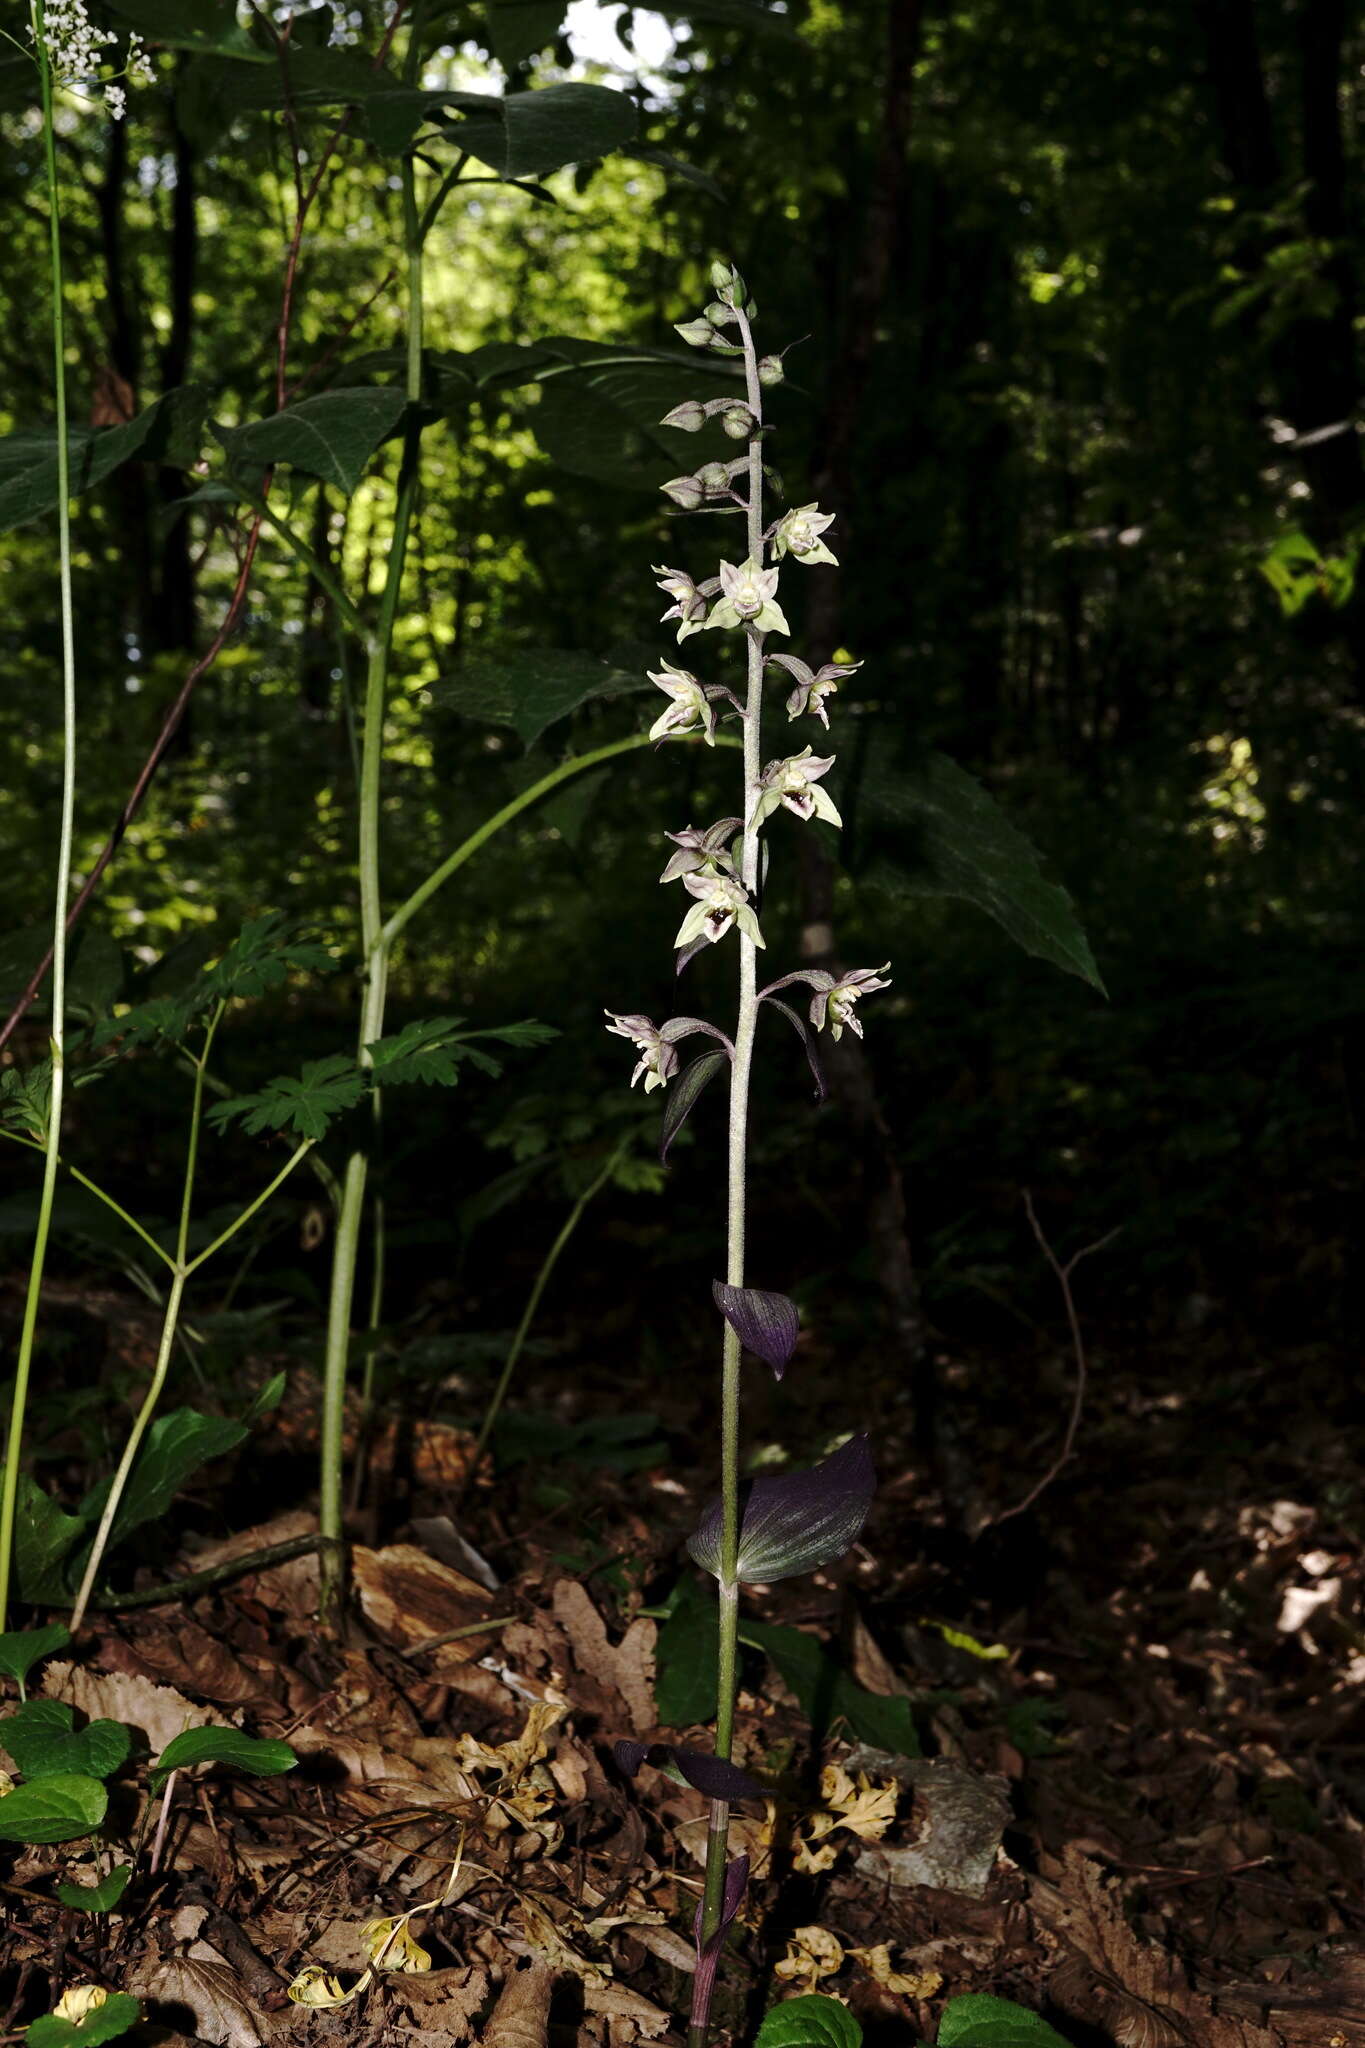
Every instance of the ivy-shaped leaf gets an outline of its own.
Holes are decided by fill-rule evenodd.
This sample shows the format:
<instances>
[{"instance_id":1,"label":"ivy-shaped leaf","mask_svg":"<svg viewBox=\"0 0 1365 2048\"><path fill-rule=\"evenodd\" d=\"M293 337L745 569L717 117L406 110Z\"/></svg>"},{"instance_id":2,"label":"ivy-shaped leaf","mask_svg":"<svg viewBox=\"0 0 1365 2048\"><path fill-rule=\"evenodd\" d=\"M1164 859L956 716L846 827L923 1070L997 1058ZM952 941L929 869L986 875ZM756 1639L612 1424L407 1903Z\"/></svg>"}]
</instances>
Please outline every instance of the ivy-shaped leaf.
<instances>
[{"instance_id":1,"label":"ivy-shaped leaf","mask_svg":"<svg viewBox=\"0 0 1365 2048\"><path fill-rule=\"evenodd\" d=\"M0 1634L0 1671L22 1686L34 1664L70 1644L71 1638L68 1629L61 1623L53 1623L34 1629Z\"/></svg>"},{"instance_id":2,"label":"ivy-shaped leaf","mask_svg":"<svg viewBox=\"0 0 1365 2048\"><path fill-rule=\"evenodd\" d=\"M83 1729L75 1731L73 1708L64 1702L45 1698L30 1700L0 1723L0 1745L8 1752L27 1781L36 1781L58 1775L79 1774L101 1779L111 1776L126 1761L131 1747L131 1733L123 1723L106 1719L92 1721Z\"/></svg>"},{"instance_id":3,"label":"ivy-shaped leaf","mask_svg":"<svg viewBox=\"0 0 1365 2048\"><path fill-rule=\"evenodd\" d=\"M27 2048L94 2048L127 2032L141 2017L139 2001L128 1993L113 1993L75 2020L61 2017L54 2013L41 2016L30 2023L23 2036ZM59 1887L59 1893L71 1887Z\"/></svg>"},{"instance_id":4,"label":"ivy-shaped leaf","mask_svg":"<svg viewBox=\"0 0 1365 2048\"><path fill-rule=\"evenodd\" d=\"M109 1912L119 1903L133 1874L131 1865L119 1865L94 1886L67 1882L58 1884L56 1888L58 1899L71 1910L98 1913ZM92 2038L87 2032L80 2037L86 2041Z\"/></svg>"},{"instance_id":5,"label":"ivy-shaped leaf","mask_svg":"<svg viewBox=\"0 0 1365 2048\"><path fill-rule=\"evenodd\" d=\"M298 1076L278 1076L255 1093L229 1099L213 1106L208 1115L220 1129L239 1116L250 1136L276 1130L290 1132L301 1138L320 1140L334 1118L355 1106L367 1092L368 1077L349 1055L336 1054L306 1063Z\"/></svg>"}]
</instances>

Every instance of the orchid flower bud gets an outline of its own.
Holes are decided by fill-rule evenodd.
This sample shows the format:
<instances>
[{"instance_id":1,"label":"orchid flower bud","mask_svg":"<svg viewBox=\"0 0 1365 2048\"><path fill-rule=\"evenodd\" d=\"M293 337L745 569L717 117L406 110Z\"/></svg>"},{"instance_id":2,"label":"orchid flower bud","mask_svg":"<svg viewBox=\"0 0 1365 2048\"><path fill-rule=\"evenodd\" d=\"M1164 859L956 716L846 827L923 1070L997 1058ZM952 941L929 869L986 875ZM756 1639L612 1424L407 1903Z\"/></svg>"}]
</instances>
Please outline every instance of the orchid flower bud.
<instances>
[{"instance_id":1,"label":"orchid flower bud","mask_svg":"<svg viewBox=\"0 0 1365 2048\"><path fill-rule=\"evenodd\" d=\"M685 323L675 323L675 330L681 338L690 345L703 348L710 347L714 334L714 329L709 321L704 318L699 318Z\"/></svg>"},{"instance_id":2,"label":"orchid flower bud","mask_svg":"<svg viewBox=\"0 0 1365 2048\"><path fill-rule=\"evenodd\" d=\"M689 635L704 629L707 604L705 596L686 573L671 569L664 565L653 565L660 589L675 600L672 606L661 615L661 622L676 618L680 621L676 638L679 643Z\"/></svg>"},{"instance_id":3,"label":"orchid flower bud","mask_svg":"<svg viewBox=\"0 0 1365 2048\"><path fill-rule=\"evenodd\" d=\"M760 359L757 364L757 374L760 384L767 388L775 387L784 381L785 373L781 357L773 353Z\"/></svg>"},{"instance_id":4,"label":"orchid flower bud","mask_svg":"<svg viewBox=\"0 0 1365 2048\"><path fill-rule=\"evenodd\" d=\"M665 662L660 672L648 672L649 678L671 701L650 729L649 738L661 741L670 737L701 733L709 747L715 744L715 712L703 686L693 674Z\"/></svg>"},{"instance_id":5,"label":"orchid flower bud","mask_svg":"<svg viewBox=\"0 0 1365 2048\"><path fill-rule=\"evenodd\" d=\"M790 629L775 596L778 583L778 570L764 569L751 558L739 567L723 561L720 565L721 599L713 608L707 621L707 628L734 628L751 626L762 633L774 629L788 634Z\"/></svg>"},{"instance_id":6,"label":"orchid flower bud","mask_svg":"<svg viewBox=\"0 0 1365 2048\"><path fill-rule=\"evenodd\" d=\"M728 466L718 461L712 461L703 465L696 474L696 481L707 495L718 495L729 491L731 479Z\"/></svg>"},{"instance_id":7,"label":"orchid flower bud","mask_svg":"<svg viewBox=\"0 0 1365 2048\"><path fill-rule=\"evenodd\" d=\"M723 430L728 437L737 440L749 439L757 431L758 423L756 416L747 405L738 404L725 409L721 422Z\"/></svg>"},{"instance_id":8,"label":"orchid flower bud","mask_svg":"<svg viewBox=\"0 0 1365 2048\"><path fill-rule=\"evenodd\" d=\"M833 515L820 514L816 504L812 503L789 511L778 524L772 542L774 556L779 559L790 550L796 559L806 564L825 563L837 566L837 559L819 537L833 522Z\"/></svg>"},{"instance_id":9,"label":"orchid flower bud","mask_svg":"<svg viewBox=\"0 0 1365 2048\"><path fill-rule=\"evenodd\" d=\"M659 424L690 433L699 431L705 423L707 409L699 400L689 400L681 403L664 416Z\"/></svg>"},{"instance_id":10,"label":"orchid flower bud","mask_svg":"<svg viewBox=\"0 0 1365 2048\"><path fill-rule=\"evenodd\" d=\"M698 476L684 476L670 480L661 486L662 492L683 510L695 510L699 508L706 494L704 485Z\"/></svg>"},{"instance_id":11,"label":"orchid flower bud","mask_svg":"<svg viewBox=\"0 0 1365 2048\"><path fill-rule=\"evenodd\" d=\"M828 793L816 785L834 764L835 757L817 758L808 745L799 755L768 764L761 779L759 799L754 822L759 825L779 807L785 807L805 822L817 817L837 827L842 826L842 818Z\"/></svg>"},{"instance_id":12,"label":"orchid flower bud","mask_svg":"<svg viewBox=\"0 0 1365 2048\"><path fill-rule=\"evenodd\" d=\"M736 317L733 307L722 300L713 300L704 307L704 317L713 328L719 328L734 323Z\"/></svg>"}]
</instances>

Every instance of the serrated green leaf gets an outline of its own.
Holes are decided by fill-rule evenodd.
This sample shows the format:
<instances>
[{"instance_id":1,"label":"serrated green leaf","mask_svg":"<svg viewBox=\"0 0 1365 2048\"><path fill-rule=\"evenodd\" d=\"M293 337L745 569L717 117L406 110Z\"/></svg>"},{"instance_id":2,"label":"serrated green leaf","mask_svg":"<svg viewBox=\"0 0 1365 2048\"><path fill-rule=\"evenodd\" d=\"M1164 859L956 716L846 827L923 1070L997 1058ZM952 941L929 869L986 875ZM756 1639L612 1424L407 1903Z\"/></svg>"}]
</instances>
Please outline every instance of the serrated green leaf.
<instances>
[{"instance_id":1,"label":"serrated green leaf","mask_svg":"<svg viewBox=\"0 0 1365 2048\"><path fill-rule=\"evenodd\" d=\"M71 1910L102 1913L112 1910L120 1901L134 1872L129 1864L117 1867L95 1885L89 1886L73 1883L59 1883L56 1888L58 1899ZM92 2037L83 2032L81 2038L86 2041Z\"/></svg>"},{"instance_id":2,"label":"serrated green leaf","mask_svg":"<svg viewBox=\"0 0 1365 2048\"><path fill-rule=\"evenodd\" d=\"M988 1994L964 1994L949 2001L940 2020L937 2040L938 2048L1070 2048L1065 2039L1035 2013L1011 2001Z\"/></svg>"},{"instance_id":3,"label":"serrated green leaf","mask_svg":"<svg viewBox=\"0 0 1365 2048\"><path fill-rule=\"evenodd\" d=\"M0 1798L0 1840L32 1844L64 1842L87 1835L102 1824L107 1810L107 1793L101 1781L84 1775L50 1776L19 1786Z\"/></svg>"},{"instance_id":4,"label":"serrated green leaf","mask_svg":"<svg viewBox=\"0 0 1365 2048\"><path fill-rule=\"evenodd\" d=\"M459 1079L459 1066L466 1050L458 1041L461 1018L440 1018L410 1023L397 1032L367 1045L376 1083L384 1087L407 1084L454 1086Z\"/></svg>"},{"instance_id":5,"label":"serrated green leaf","mask_svg":"<svg viewBox=\"0 0 1365 2048\"><path fill-rule=\"evenodd\" d=\"M652 689L645 674L625 671L585 654L551 649L512 649L501 655L476 656L463 663L455 675L431 685L433 701L441 708L482 723L512 726L529 751L548 728L595 698L612 698Z\"/></svg>"},{"instance_id":6,"label":"serrated green leaf","mask_svg":"<svg viewBox=\"0 0 1365 2048\"><path fill-rule=\"evenodd\" d=\"M20 1133L41 1143L45 1141L50 1108L52 1071L50 1059L44 1059L25 1069L10 1067L0 1070L0 1128Z\"/></svg>"},{"instance_id":7,"label":"serrated green leaf","mask_svg":"<svg viewBox=\"0 0 1365 2048\"><path fill-rule=\"evenodd\" d=\"M765 2015L755 2039L755 2048L861 2048L862 2028L856 2017L841 2001L819 1993L811 1993L787 2000L774 2007Z\"/></svg>"},{"instance_id":8,"label":"serrated green leaf","mask_svg":"<svg viewBox=\"0 0 1365 2048\"><path fill-rule=\"evenodd\" d=\"M1088 943L1066 890L1044 878L1037 852L988 793L974 778L942 754L931 752L904 768L875 760L856 791L856 872L867 882L896 895L914 897L948 896L967 900L985 911L1026 951L1080 977L1101 993L1105 991Z\"/></svg>"},{"instance_id":9,"label":"serrated green leaf","mask_svg":"<svg viewBox=\"0 0 1365 2048\"><path fill-rule=\"evenodd\" d=\"M184 1407L157 1419L150 1426L114 1519L110 1539L111 1547L138 1527L164 1516L187 1479L200 1467L236 1448L249 1434L244 1424L234 1419L206 1415ZM101 1512L110 1488L107 1479L91 1492L81 1506L92 1522Z\"/></svg>"},{"instance_id":10,"label":"serrated green leaf","mask_svg":"<svg viewBox=\"0 0 1365 2048\"><path fill-rule=\"evenodd\" d=\"M98 2044L117 2038L134 2025L140 2017L140 2002L128 1993L114 1993L76 2023L49 2013L30 2022L24 2036L26 2048L98 2048Z\"/></svg>"},{"instance_id":11,"label":"serrated green leaf","mask_svg":"<svg viewBox=\"0 0 1365 2048\"><path fill-rule=\"evenodd\" d=\"M208 1762L228 1763L252 1775L275 1776L294 1768L299 1758L288 1744L278 1740L252 1737L235 1728L211 1726L189 1729L172 1739L153 1765L149 1782L153 1792L160 1790L170 1773Z\"/></svg>"},{"instance_id":12,"label":"serrated green leaf","mask_svg":"<svg viewBox=\"0 0 1365 2048\"><path fill-rule=\"evenodd\" d=\"M300 1138L321 1139L333 1118L356 1105L366 1093L370 1080L349 1055L339 1054L306 1063L298 1077L279 1076L255 1093L215 1104L208 1115L219 1128L241 1116L247 1133L254 1136L269 1130L291 1131Z\"/></svg>"},{"instance_id":13,"label":"serrated green leaf","mask_svg":"<svg viewBox=\"0 0 1365 2048\"><path fill-rule=\"evenodd\" d=\"M22 1685L35 1664L58 1650L69 1646L71 1639L69 1631L62 1623L52 1623L39 1628L0 1634L0 1671Z\"/></svg>"},{"instance_id":14,"label":"serrated green leaf","mask_svg":"<svg viewBox=\"0 0 1365 2048\"><path fill-rule=\"evenodd\" d=\"M283 985L293 973L332 971L335 963L322 945L301 935L282 913L272 912L247 921L216 963L206 971L195 999L202 1010L220 1000L253 998Z\"/></svg>"},{"instance_id":15,"label":"serrated green leaf","mask_svg":"<svg viewBox=\"0 0 1365 2048\"><path fill-rule=\"evenodd\" d=\"M285 462L340 489L349 498L358 487L375 452L398 428L409 403L402 389L390 386L333 389L302 401L267 417L230 430L217 429L232 468L239 473Z\"/></svg>"},{"instance_id":16,"label":"serrated green leaf","mask_svg":"<svg viewBox=\"0 0 1365 2048\"><path fill-rule=\"evenodd\" d=\"M805 1711L817 1737L839 1721L861 1740L877 1748L914 1758L921 1754L910 1702L903 1697L878 1695L859 1685L818 1640L803 1630L783 1625L752 1622L745 1618L740 1625L741 1640L766 1653Z\"/></svg>"},{"instance_id":17,"label":"serrated green leaf","mask_svg":"<svg viewBox=\"0 0 1365 2048\"><path fill-rule=\"evenodd\" d=\"M130 459L140 459L174 467L189 467L199 456L207 404L205 392L190 385L165 394L135 419L116 427L68 429L68 449L72 496L94 487ZM57 437L53 429L17 433L0 439L0 533L56 508L59 501Z\"/></svg>"},{"instance_id":18,"label":"serrated green leaf","mask_svg":"<svg viewBox=\"0 0 1365 2048\"><path fill-rule=\"evenodd\" d=\"M131 1746L130 1732L123 1723L105 1719L92 1721L84 1728L75 1732L73 1709L64 1702L43 1698L28 1701L13 1714L0 1720L0 1742L26 1779L34 1781L57 1775L80 1774L102 1779L114 1774L127 1759Z\"/></svg>"}]
</instances>

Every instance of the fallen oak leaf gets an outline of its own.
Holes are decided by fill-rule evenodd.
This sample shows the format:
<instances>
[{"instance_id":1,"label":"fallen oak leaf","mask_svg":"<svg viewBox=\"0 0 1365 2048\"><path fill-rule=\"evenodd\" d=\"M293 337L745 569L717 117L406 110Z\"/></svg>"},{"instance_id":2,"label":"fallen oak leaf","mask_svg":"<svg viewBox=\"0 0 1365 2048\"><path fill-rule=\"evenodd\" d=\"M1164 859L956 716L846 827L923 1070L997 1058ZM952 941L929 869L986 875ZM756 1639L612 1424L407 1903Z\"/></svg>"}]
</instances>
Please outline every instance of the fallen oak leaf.
<instances>
[{"instance_id":1,"label":"fallen oak leaf","mask_svg":"<svg viewBox=\"0 0 1365 2048\"><path fill-rule=\"evenodd\" d=\"M892 1964L889 1944L881 1943L869 1948L852 1948L848 1950L849 1957L860 1963L880 1987L897 1996L920 1998L933 1996L942 1986L944 1980L940 1971L931 1968L909 1973L897 1971Z\"/></svg>"}]
</instances>

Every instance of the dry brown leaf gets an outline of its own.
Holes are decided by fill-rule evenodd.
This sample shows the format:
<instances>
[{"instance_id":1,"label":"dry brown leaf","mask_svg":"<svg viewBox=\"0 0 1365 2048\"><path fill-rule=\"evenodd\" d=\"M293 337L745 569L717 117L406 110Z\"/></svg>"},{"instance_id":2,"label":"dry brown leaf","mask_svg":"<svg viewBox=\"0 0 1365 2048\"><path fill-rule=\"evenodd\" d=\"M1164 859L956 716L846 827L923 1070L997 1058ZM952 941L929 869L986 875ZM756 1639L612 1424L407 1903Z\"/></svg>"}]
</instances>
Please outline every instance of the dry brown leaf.
<instances>
[{"instance_id":1,"label":"dry brown leaf","mask_svg":"<svg viewBox=\"0 0 1365 2048\"><path fill-rule=\"evenodd\" d=\"M882 1943L870 1948L851 1948L847 1954L865 1968L879 1986L894 1995L919 1999L932 1996L943 1986L942 1972L932 1967L911 1972L898 1971L893 1965L889 1944Z\"/></svg>"},{"instance_id":2,"label":"dry brown leaf","mask_svg":"<svg viewBox=\"0 0 1365 2048\"><path fill-rule=\"evenodd\" d=\"M158 1683L186 1689L220 1705L243 1707L274 1703L274 1697L257 1673L248 1668L226 1644L188 1617L156 1629L140 1629L131 1642L113 1636L101 1640L98 1660L107 1668L140 1674Z\"/></svg>"},{"instance_id":3,"label":"dry brown leaf","mask_svg":"<svg viewBox=\"0 0 1365 2048\"><path fill-rule=\"evenodd\" d=\"M533 1957L528 1965L508 1976L483 2035L483 2048L545 2048L548 2034L550 2005L557 1970L548 1961Z\"/></svg>"},{"instance_id":4,"label":"dry brown leaf","mask_svg":"<svg viewBox=\"0 0 1365 2048\"><path fill-rule=\"evenodd\" d=\"M140 1673L129 1671L100 1673L83 1666L53 1661L44 1668L43 1689L48 1697L63 1700L91 1719L107 1718L127 1723L145 1737L154 1758L184 1729L228 1723L240 1726L241 1714L196 1706L175 1689L157 1684Z\"/></svg>"},{"instance_id":5,"label":"dry brown leaf","mask_svg":"<svg viewBox=\"0 0 1365 2048\"><path fill-rule=\"evenodd\" d=\"M612 1975L610 1966L596 1963L580 1955L563 1936L558 1926L535 1900L522 1894L518 1904L528 1946L552 1967L554 1974L574 1974L587 1983L605 1983Z\"/></svg>"},{"instance_id":6,"label":"dry brown leaf","mask_svg":"<svg viewBox=\"0 0 1365 2048\"><path fill-rule=\"evenodd\" d=\"M774 1975L804 1991L814 1991L823 1978L837 1973L843 1967L844 1951L838 1937L818 1923L796 1928L789 1938L785 1955L775 1966Z\"/></svg>"},{"instance_id":7,"label":"dry brown leaf","mask_svg":"<svg viewBox=\"0 0 1365 2048\"><path fill-rule=\"evenodd\" d=\"M440 1421L418 1421L402 1425L409 1434L413 1475L421 1484L437 1489L460 1489L468 1476L477 1439L475 1433ZM370 1465L377 1471L386 1472L393 1470L398 1449L398 1424L392 1421L374 1437L369 1450ZM409 1447L405 1444L402 1455L407 1456Z\"/></svg>"},{"instance_id":8,"label":"dry brown leaf","mask_svg":"<svg viewBox=\"0 0 1365 2048\"><path fill-rule=\"evenodd\" d=\"M318 1610L319 1568L316 1555L307 1555L273 1566L237 1581L234 1590L238 1596L254 1594L293 1617L312 1619ZM315 1532L316 1516L305 1509L297 1509L225 1539L196 1546L185 1545L194 1570L202 1570L239 1559L282 1542ZM291 1396L297 1400L300 1390L292 1387L296 1375L291 1374Z\"/></svg>"},{"instance_id":9,"label":"dry brown leaf","mask_svg":"<svg viewBox=\"0 0 1365 2048\"><path fill-rule=\"evenodd\" d=\"M584 1986L583 2001L585 2011L608 2019L612 2041L625 2043L637 2038L652 2040L666 2032L670 2024L670 2016L638 1993L616 1984L600 1985L589 1984Z\"/></svg>"},{"instance_id":10,"label":"dry brown leaf","mask_svg":"<svg viewBox=\"0 0 1365 2048\"><path fill-rule=\"evenodd\" d=\"M365 1617L379 1633L398 1645L407 1648L449 1631L489 1617L490 1595L471 1578L411 1544L395 1544L378 1551L356 1545L351 1555L354 1583ZM488 1638L477 1636L444 1647L445 1656L461 1662L482 1653Z\"/></svg>"},{"instance_id":11,"label":"dry brown leaf","mask_svg":"<svg viewBox=\"0 0 1365 2048\"><path fill-rule=\"evenodd\" d=\"M868 1877L900 1887L924 1886L978 1898L984 1895L1004 1829L1011 1812L1005 1781L967 1769L964 1765L944 1757L910 1761L860 1746L846 1760L850 1770L864 1770L914 1790L916 1801L924 1810L927 1824L919 1840L906 1847L872 1843L858 1855L856 1869Z\"/></svg>"},{"instance_id":12,"label":"dry brown leaf","mask_svg":"<svg viewBox=\"0 0 1365 2048\"><path fill-rule=\"evenodd\" d=\"M195 2038L215 2044L215 2048L263 2048L265 2038L260 2015L254 2012L244 1995L234 1971L226 1964L187 1957L175 1957L130 1973L127 1988L154 2005L184 2006L193 2014Z\"/></svg>"},{"instance_id":13,"label":"dry brown leaf","mask_svg":"<svg viewBox=\"0 0 1365 2048\"><path fill-rule=\"evenodd\" d=\"M657 1724L654 1697L654 1653L658 1630L652 1620L638 1619L630 1625L620 1645L611 1645L603 1622L581 1582L562 1578L554 1587L553 1608L555 1618L568 1638L577 1666L600 1685L622 1698L635 1733L647 1733Z\"/></svg>"}]
</instances>

